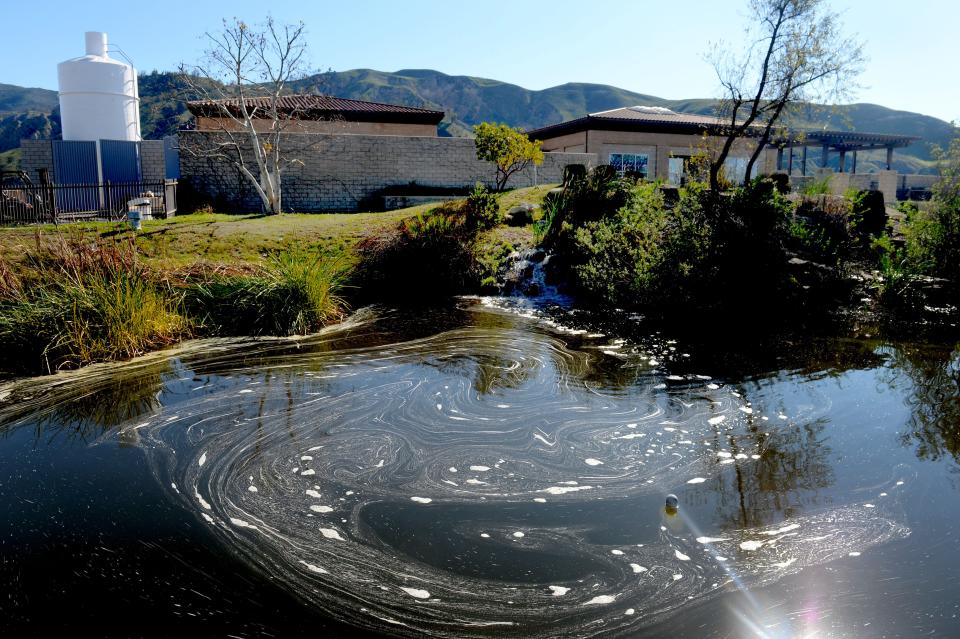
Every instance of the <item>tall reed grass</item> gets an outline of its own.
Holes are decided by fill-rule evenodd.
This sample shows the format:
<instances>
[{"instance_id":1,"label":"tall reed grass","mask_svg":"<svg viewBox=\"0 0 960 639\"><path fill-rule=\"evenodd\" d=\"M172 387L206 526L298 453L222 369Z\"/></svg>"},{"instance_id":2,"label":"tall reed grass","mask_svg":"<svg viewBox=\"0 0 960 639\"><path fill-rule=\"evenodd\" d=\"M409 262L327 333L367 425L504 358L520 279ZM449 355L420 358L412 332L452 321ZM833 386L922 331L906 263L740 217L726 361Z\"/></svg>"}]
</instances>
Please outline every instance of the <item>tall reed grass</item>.
<instances>
[{"instance_id":1,"label":"tall reed grass","mask_svg":"<svg viewBox=\"0 0 960 639\"><path fill-rule=\"evenodd\" d=\"M236 273L217 276L191 284L186 291L186 305L192 315L196 317L201 330L206 333L233 335L284 335L306 334L342 317L346 304L340 295L346 279L346 269L340 261L302 248L294 248L271 256L263 267L247 274Z\"/></svg>"},{"instance_id":2,"label":"tall reed grass","mask_svg":"<svg viewBox=\"0 0 960 639\"><path fill-rule=\"evenodd\" d=\"M24 373L50 372L100 361L127 359L196 335L279 335L306 334L341 318L346 305L340 296L347 272L339 261L299 247L272 255L263 266L198 268L186 273L145 269L139 261L133 238L91 241L70 230L49 236L37 234L35 244L17 263L0 258L0 371Z\"/></svg>"},{"instance_id":3,"label":"tall reed grass","mask_svg":"<svg viewBox=\"0 0 960 639\"><path fill-rule=\"evenodd\" d=\"M179 298L175 290L152 283L137 262L136 250L130 242L85 242L77 236L61 234L46 242L37 237L37 247L25 256L30 278L29 284L5 287L0 295L0 340L5 352L4 369L28 372L51 371L99 361L129 358L173 343L190 333L190 322L179 312Z\"/></svg>"}]
</instances>

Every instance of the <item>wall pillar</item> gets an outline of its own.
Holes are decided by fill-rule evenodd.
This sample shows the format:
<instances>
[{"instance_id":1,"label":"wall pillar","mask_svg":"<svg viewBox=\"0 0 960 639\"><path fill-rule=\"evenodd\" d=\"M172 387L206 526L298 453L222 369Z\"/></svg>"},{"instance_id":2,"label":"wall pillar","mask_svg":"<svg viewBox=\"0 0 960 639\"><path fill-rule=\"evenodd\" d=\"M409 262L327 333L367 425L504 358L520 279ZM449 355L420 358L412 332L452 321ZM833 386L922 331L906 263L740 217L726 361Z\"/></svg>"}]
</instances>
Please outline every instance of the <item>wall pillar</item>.
<instances>
[{"instance_id":1,"label":"wall pillar","mask_svg":"<svg viewBox=\"0 0 960 639\"><path fill-rule=\"evenodd\" d=\"M878 188L883 194L885 203L890 204L895 204L897 200L896 197L898 176L896 171L889 170L879 171ZM892 151L892 149L887 152Z\"/></svg>"},{"instance_id":2,"label":"wall pillar","mask_svg":"<svg viewBox=\"0 0 960 639\"><path fill-rule=\"evenodd\" d=\"M844 195L850 188L850 173L837 172L839 173L833 173L830 178L830 190L833 195ZM842 165L842 159L841 161L841 167Z\"/></svg>"},{"instance_id":3,"label":"wall pillar","mask_svg":"<svg viewBox=\"0 0 960 639\"><path fill-rule=\"evenodd\" d=\"M661 179L665 181L669 181L669 170L670 148L666 145L660 145L656 147L656 158L655 175L657 179Z\"/></svg>"}]
</instances>

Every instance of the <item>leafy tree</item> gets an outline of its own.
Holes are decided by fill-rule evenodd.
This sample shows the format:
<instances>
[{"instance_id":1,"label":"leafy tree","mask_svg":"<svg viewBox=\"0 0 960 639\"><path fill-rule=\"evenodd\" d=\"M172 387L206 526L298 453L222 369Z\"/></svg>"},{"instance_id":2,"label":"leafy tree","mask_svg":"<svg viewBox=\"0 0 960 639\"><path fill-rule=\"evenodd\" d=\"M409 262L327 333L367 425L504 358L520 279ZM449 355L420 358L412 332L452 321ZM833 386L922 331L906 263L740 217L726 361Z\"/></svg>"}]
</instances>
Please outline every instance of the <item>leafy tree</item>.
<instances>
[{"instance_id":1,"label":"leafy tree","mask_svg":"<svg viewBox=\"0 0 960 639\"><path fill-rule=\"evenodd\" d=\"M502 192L511 176L525 169L529 166L542 164L544 155L541 149L542 141L530 141L522 129L509 127L505 124L498 125L484 122L474 127L477 159L493 162L496 166L496 192Z\"/></svg>"},{"instance_id":2,"label":"leafy tree","mask_svg":"<svg viewBox=\"0 0 960 639\"><path fill-rule=\"evenodd\" d=\"M751 43L744 52L734 52L719 46L712 56L714 67L724 90L720 111L727 123L722 128L725 138L710 167L710 186L715 192L720 186L720 172L734 144L739 138L754 137L757 143L745 169L748 178L764 147L782 130L782 120L800 103L834 103L849 98L857 87L855 81L864 61L861 43L843 35L838 15L827 9L825 0L748 0L750 25L743 41Z\"/></svg>"}]
</instances>

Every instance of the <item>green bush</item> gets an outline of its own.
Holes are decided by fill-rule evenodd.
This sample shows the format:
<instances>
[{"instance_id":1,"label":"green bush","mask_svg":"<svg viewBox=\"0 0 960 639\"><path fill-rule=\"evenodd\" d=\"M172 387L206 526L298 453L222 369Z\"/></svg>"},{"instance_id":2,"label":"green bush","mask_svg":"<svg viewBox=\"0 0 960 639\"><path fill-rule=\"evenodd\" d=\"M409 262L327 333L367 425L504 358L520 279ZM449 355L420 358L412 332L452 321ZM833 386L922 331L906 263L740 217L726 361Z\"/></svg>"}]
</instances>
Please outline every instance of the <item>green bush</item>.
<instances>
[{"instance_id":1,"label":"green bush","mask_svg":"<svg viewBox=\"0 0 960 639\"><path fill-rule=\"evenodd\" d=\"M791 191L790 176L785 173L775 173L768 176L768 177L774 184L777 191L782 195L788 195Z\"/></svg>"},{"instance_id":2,"label":"green bush","mask_svg":"<svg viewBox=\"0 0 960 639\"><path fill-rule=\"evenodd\" d=\"M565 222L556 244L559 253L567 260L575 289L592 298L619 306L643 308L648 311L667 314L695 309L733 309L749 303L759 289L772 296L788 284L785 249L791 205L770 180L755 180L718 198L697 182L679 190L677 203L667 208L662 191L654 185L633 185L627 202L614 213L576 225Z\"/></svg>"},{"instance_id":3,"label":"green bush","mask_svg":"<svg viewBox=\"0 0 960 639\"><path fill-rule=\"evenodd\" d=\"M479 181L466 200L464 211L467 225L474 229L485 230L495 227L503 222L504 216L500 208L497 194L491 192Z\"/></svg>"},{"instance_id":4,"label":"green bush","mask_svg":"<svg viewBox=\"0 0 960 639\"><path fill-rule=\"evenodd\" d=\"M562 183L564 187L566 187L576 182L586 179L587 173L586 165L581 164L572 164L564 166L562 177Z\"/></svg>"},{"instance_id":5,"label":"green bush","mask_svg":"<svg viewBox=\"0 0 960 639\"><path fill-rule=\"evenodd\" d=\"M929 204L919 209L915 207L908 211L906 221L902 226L905 242L905 260L908 267L913 272L950 279L953 298L960 296L960 220L960 137L955 137L947 149L935 148L935 155L938 161L939 178L933 187L933 197Z\"/></svg>"},{"instance_id":6,"label":"green bush","mask_svg":"<svg viewBox=\"0 0 960 639\"><path fill-rule=\"evenodd\" d=\"M834 232L836 227L813 223L809 219L797 216L790 222L789 231L788 247L795 252L810 260L826 264L838 264L844 260L848 253L848 245L846 241L846 234Z\"/></svg>"},{"instance_id":7,"label":"green bush","mask_svg":"<svg viewBox=\"0 0 960 639\"><path fill-rule=\"evenodd\" d=\"M357 248L360 259L357 277L361 295L369 299L378 299L422 301L475 290L480 278L481 268L477 260L477 232L466 223L464 214L441 207L424 215L402 221L394 230L363 240Z\"/></svg>"},{"instance_id":8,"label":"green bush","mask_svg":"<svg viewBox=\"0 0 960 639\"><path fill-rule=\"evenodd\" d=\"M588 223L614 214L627 204L631 196L632 189L636 186L636 181L623 178L610 165L600 165L587 173L585 177L580 177L579 170L571 169L570 178L559 195L551 195L543 201L544 210L552 208L549 225L541 225L540 232L542 236L541 245L550 246L557 240L565 225L576 228Z\"/></svg>"},{"instance_id":9,"label":"green bush","mask_svg":"<svg viewBox=\"0 0 960 639\"><path fill-rule=\"evenodd\" d=\"M829 175L826 175L821 178L808 181L801 189L801 193L806 196L829 195L831 192Z\"/></svg>"},{"instance_id":10,"label":"green bush","mask_svg":"<svg viewBox=\"0 0 960 639\"><path fill-rule=\"evenodd\" d=\"M704 265L704 252L706 248L705 225L700 192L684 190L680 201L673 211L665 208L662 193L653 185L642 185L634 188L627 204L615 213L571 229L562 246L569 259L575 287L589 297L619 306L641 306L661 303L689 295Z\"/></svg>"},{"instance_id":11,"label":"green bush","mask_svg":"<svg viewBox=\"0 0 960 639\"><path fill-rule=\"evenodd\" d=\"M877 238L885 232L887 222L886 207L882 192L874 190L856 192L851 199L852 205L849 220L850 227L855 234L865 238L870 237Z\"/></svg>"}]
</instances>

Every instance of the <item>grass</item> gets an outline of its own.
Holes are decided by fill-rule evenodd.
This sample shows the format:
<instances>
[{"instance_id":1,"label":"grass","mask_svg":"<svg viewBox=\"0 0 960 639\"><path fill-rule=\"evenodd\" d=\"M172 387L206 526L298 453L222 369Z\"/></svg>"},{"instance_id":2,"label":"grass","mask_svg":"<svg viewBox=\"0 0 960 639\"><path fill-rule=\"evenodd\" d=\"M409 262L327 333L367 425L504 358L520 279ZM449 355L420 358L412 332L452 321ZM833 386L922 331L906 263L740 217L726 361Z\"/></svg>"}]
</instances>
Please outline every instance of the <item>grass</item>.
<instances>
[{"instance_id":1,"label":"grass","mask_svg":"<svg viewBox=\"0 0 960 639\"><path fill-rule=\"evenodd\" d=\"M52 225L0 228L0 347L4 352L0 370L23 372L48 372L98 361L124 359L166 346L195 335L304 335L342 317L347 304L340 296L359 259L358 247L364 242L404 227L422 243L433 235L423 216L437 205L424 205L386 213L254 215L198 214L145 222L141 231L135 233L123 223L82 223L59 227ZM532 244L533 226L515 228L502 226L483 232L483 246L502 252L504 245ZM504 211L522 202L539 204L550 187L537 187L507 192L498 201ZM424 278L421 272L410 277L418 283Z\"/></svg>"},{"instance_id":2,"label":"grass","mask_svg":"<svg viewBox=\"0 0 960 639\"><path fill-rule=\"evenodd\" d=\"M0 340L5 352L4 369L33 372L80 366L91 362L129 358L173 343L190 333L190 321L179 312L177 294L148 280L137 262L134 249L129 243L113 242L85 243L73 237L60 236L59 241L53 242L42 252L28 252L24 258L33 269L21 279L4 288L0 295Z\"/></svg>"},{"instance_id":3,"label":"grass","mask_svg":"<svg viewBox=\"0 0 960 639\"><path fill-rule=\"evenodd\" d=\"M339 294L345 279L346 272L341 262L302 248L297 248L272 255L265 266L250 274L216 274L186 287L184 302L203 332L221 335L251 334L287 335L308 333L342 317L346 304Z\"/></svg>"},{"instance_id":4,"label":"grass","mask_svg":"<svg viewBox=\"0 0 960 639\"><path fill-rule=\"evenodd\" d=\"M437 205L428 204L384 213L286 214L281 216L239 215L208 213L184 215L165 220L144 221L141 232L135 233L124 223L95 222L71 224L71 232L80 234L91 243L100 239L134 239L137 250L146 268L164 271L196 267L200 264L238 266L260 263L273 253L300 246L331 256L338 255L348 263L354 259L354 247L363 239L395 227L401 220L425 213ZM25 251L36 245L37 231L42 235L41 244L56 237L58 229L52 225L0 228L0 255L5 255L15 264L22 260ZM505 211L522 202L539 204L551 186L547 186L511 190L500 197L501 209Z\"/></svg>"}]
</instances>

